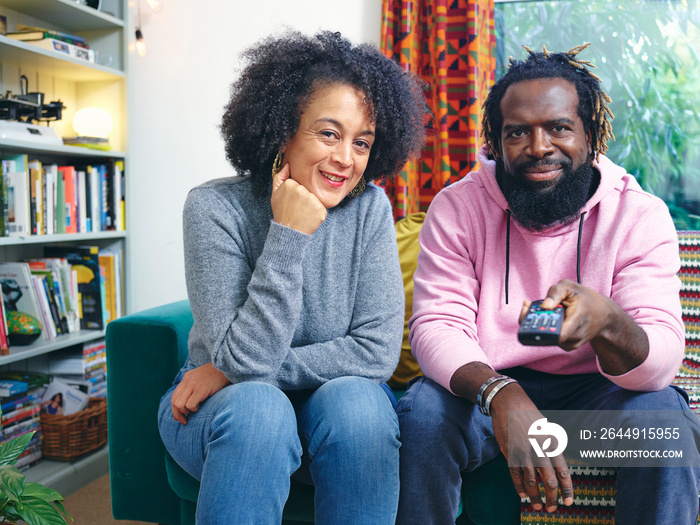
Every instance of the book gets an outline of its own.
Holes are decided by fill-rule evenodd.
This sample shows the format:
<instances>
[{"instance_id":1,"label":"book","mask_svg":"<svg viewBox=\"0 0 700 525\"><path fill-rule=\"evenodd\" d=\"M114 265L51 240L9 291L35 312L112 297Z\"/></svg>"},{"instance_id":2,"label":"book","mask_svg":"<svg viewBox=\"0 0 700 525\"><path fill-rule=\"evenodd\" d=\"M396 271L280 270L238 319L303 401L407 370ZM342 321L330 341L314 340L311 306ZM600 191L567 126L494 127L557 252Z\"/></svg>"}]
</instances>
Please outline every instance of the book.
<instances>
[{"instance_id":1,"label":"book","mask_svg":"<svg viewBox=\"0 0 700 525\"><path fill-rule=\"evenodd\" d=\"M93 50L49 37L41 40L35 40L27 41L27 43L41 48L54 51L63 55L93 63L95 62L95 55Z\"/></svg>"},{"instance_id":2,"label":"book","mask_svg":"<svg viewBox=\"0 0 700 525\"><path fill-rule=\"evenodd\" d=\"M77 203L77 210L76 214L78 218L78 224L77 228L80 233L86 233L93 230L92 229L88 230L87 225L87 220L89 216L88 210L86 178L84 170L78 170L77 173L78 187L76 203Z\"/></svg>"},{"instance_id":3,"label":"book","mask_svg":"<svg viewBox=\"0 0 700 525\"><path fill-rule=\"evenodd\" d=\"M41 40L47 38L51 38L72 44L81 47L87 48L89 47L83 37L66 33L48 30L32 30L30 31L26 31L8 32L6 36L15 40L22 41L28 41Z\"/></svg>"},{"instance_id":4,"label":"book","mask_svg":"<svg viewBox=\"0 0 700 525\"><path fill-rule=\"evenodd\" d=\"M58 352L51 356L48 365L51 372L55 377L68 384L75 386L92 397L100 397L106 395L107 385L106 344L104 338L83 344L82 351L74 348Z\"/></svg>"},{"instance_id":5,"label":"book","mask_svg":"<svg viewBox=\"0 0 700 525\"><path fill-rule=\"evenodd\" d=\"M9 232L9 224L7 200L7 183L9 170L5 170L5 164L3 161L0 167L0 236L8 236Z\"/></svg>"},{"instance_id":6,"label":"book","mask_svg":"<svg viewBox=\"0 0 700 525\"><path fill-rule=\"evenodd\" d=\"M50 375L42 372L22 370L4 370L0 372L0 379L7 379L21 381L27 383L29 389L42 388L49 384L51 380Z\"/></svg>"},{"instance_id":7,"label":"book","mask_svg":"<svg viewBox=\"0 0 700 525\"><path fill-rule=\"evenodd\" d=\"M9 323L10 316L18 317L23 313L32 317L41 325L42 315L34 287L28 263L15 262L0 263L0 286L2 290L2 297L5 304L6 314ZM31 334L15 334L9 333L10 344L29 344L36 337ZM48 336L42 328L40 336L46 340Z\"/></svg>"},{"instance_id":8,"label":"book","mask_svg":"<svg viewBox=\"0 0 700 525\"><path fill-rule=\"evenodd\" d=\"M0 300L0 355L9 355L10 351L9 350L10 346L5 307L4 301Z\"/></svg>"},{"instance_id":9,"label":"book","mask_svg":"<svg viewBox=\"0 0 700 525\"><path fill-rule=\"evenodd\" d=\"M28 176L26 171L8 172L8 212L9 236L30 236L29 183Z\"/></svg>"},{"instance_id":10,"label":"book","mask_svg":"<svg viewBox=\"0 0 700 525\"><path fill-rule=\"evenodd\" d=\"M63 188L64 210L65 231L62 233L77 233L77 225L76 202L77 197L76 190L76 171L74 166L58 166L59 175L62 179ZM60 187L59 194L60 196Z\"/></svg>"},{"instance_id":11,"label":"book","mask_svg":"<svg viewBox=\"0 0 700 525\"><path fill-rule=\"evenodd\" d=\"M43 192L44 184L43 167L41 162L37 160L32 160L28 162L29 178L30 185L29 189L30 201L30 222L32 235L43 235L45 231L43 212L45 204Z\"/></svg>"},{"instance_id":12,"label":"book","mask_svg":"<svg viewBox=\"0 0 700 525\"><path fill-rule=\"evenodd\" d=\"M36 446L33 448L26 448L22 454L18 458L13 465L20 471L24 471L37 464L43 457L43 453L40 446Z\"/></svg>"},{"instance_id":13,"label":"book","mask_svg":"<svg viewBox=\"0 0 700 525\"><path fill-rule=\"evenodd\" d=\"M57 168L56 173L55 217L54 219L55 223L55 234L61 234L66 233L66 211L65 194L64 173Z\"/></svg>"},{"instance_id":14,"label":"book","mask_svg":"<svg viewBox=\"0 0 700 525\"><path fill-rule=\"evenodd\" d=\"M118 286L116 274L117 269L116 264L116 255L105 251L99 252L99 261L100 265L104 270L105 281L104 282L105 297L104 310L106 314L106 323L121 317L117 307L117 296L121 291L116 287Z\"/></svg>"},{"instance_id":15,"label":"book","mask_svg":"<svg viewBox=\"0 0 700 525\"><path fill-rule=\"evenodd\" d=\"M42 397L41 406L41 410L49 414L62 415L69 415L83 410L88 404L89 396L78 389L58 379L54 378L52 382L47 387Z\"/></svg>"},{"instance_id":16,"label":"book","mask_svg":"<svg viewBox=\"0 0 700 525\"><path fill-rule=\"evenodd\" d=\"M112 149L112 147L107 138L93 137L78 136L76 137L63 137L63 144L68 145L82 147L104 151L108 151Z\"/></svg>"},{"instance_id":17,"label":"book","mask_svg":"<svg viewBox=\"0 0 700 525\"><path fill-rule=\"evenodd\" d=\"M8 171L27 171L28 157L26 154L4 154L0 156L0 160L3 164L3 169L6 169ZM5 167L5 163L7 163L7 167Z\"/></svg>"},{"instance_id":18,"label":"book","mask_svg":"<svg viewBox=\"0 0 700 525\"><path fill-rule=\"evenodd\" d=\"M26 24L18 23L16 26L17 32L46 32L52 35L61 37L68 38L86 43L85 38L81 36L52 29L35 26L31 26Z\"/></svg>"},{"instance_id":19,"label":"book","mask_svg":"<svg viewBox=\"0 0 700 525\"><path fill-rule=\"evenodd\" d=\"M15 467L22 472L37 464L43 458L43 453L40 447L36 449L31 449L27 448L20 456L15 462Z\"/></svg>"},{"instance_id":20,"label":"book","mask_svg":"<svg viewBox=\"0 0 700 525\"><path fill-rule=\"evenodd\" d=\"M98 168L102 181L101 189L102 193L102 210L101 227L102 231L114 230L114 214L112 196L113 190L113 186L111 183L111 178L113 175L112 169L108 169L107 165L99 165Z\"/></svg>"},{"instance_id":21,"label":"book","mask_svg":"<svg viewBox=\"0 0 700 525\"><path fill-rule=\"evenodd\" d=\"M45 166L45 195L46 205L45 209L46 223L46 235L53 235L56 230L55 218L56 202L56 188L58 173L58 166L55 164L50 164Z\"/></svg>"},{"instance_id":22,"label":"book","mask_svg":"<svg viewBox=\"0 0 700 525\"><path fill-rule=\"evenodd\" d=\"M65 258L77 275L80 310L82 314L80 323L81 329L96 329L100 330L104 328L101 293L99 258L99 248L95 246L85 246L75 247L54 245L44 247L45 257L60 257Z\"/></svg>"},{"instance_id":23,"label":"book","mask_svg":"<svg viewBox=\"0 0 700 525\"><path fill-rule=\"evenodd\" d=\"M22 381L16 380L4 379L0 381L0 398L6 398L17 394L26 392L28 387L27 383Z\"/></svg>"},{"instance_id":24,"label":"book","mask_svg":"<svg viewBox=\"0 0 700 525\"><path fill-rule=\"evenodd\" d=\"M118 160L114 161L113 172L113 178L112 182L113 186L113 208L115 216L115 229L119 231L125 231L124 206L124 161Z\"/></svg>"},{"instance_id":25,"label":"book","mask_svg":"<svg viewBox=\"0 0 700 525\"><path fill-rule=\"evenodd\" d=\"M42 392L37 392L37 396L32 401L17 407L3 414L4 423L0 437L4 440L16 435L20 435L28 432L32 430L38 429L40 418L40 402Z\"/></svg>"},{"instance_id":26,"label":"book","mask_svg":"<svg viewBox=\"0 0 700 525\"><path fill-rule=\"evenodd\" d=\"M34 389L16 393L16 394L5 398L2 402L1 409L3 414L7 414L18 408L38 403L41 398L42 390L35 388Z\"/></svg>"},{"instance_id":27,"label":"book","mask_svg":"<svg viewBox=\"0 0 700 525\"><path fill-rule=\"evenodd\" d=\"M7 440L13 437L21 435L31 431L40 431L40 414L34 414L20 421L17 421L3 427L1 439L3 440ZM39 406L39 402L41 395L34 403L33 406Z\"/></svg>"},{"instance_id":28,"label":"book","mask_svg":"<svg viewBox=\"0 0 700 525\"><path fill-rule=\"evenodd\" d=\"M24 216L24 211L23 200L18 203L19 210L16 210L14 202L14 190L12 186L11 178L19 178L24 176L16 175L10 176L11 173L24 173L26 177L28 158L27 154L8 154L0 156L1 171L3 175L2 186L3 206L2 211L5 224L3 234L5 236L14 235L24 236L28 234L27 230L19 231L24 227L15 225L16 215L19 219L20 226L27 223L22 222ZM22 184L23 180L15 181L15 185L26 186L28 191L28 184Z\"/></svg>"},{"instance_id":29,"label":"book","mask_svg":"<svg viewBox=\"0 0 700 525\"><path fill-rule=\"evenodd\" d=\"M99 184L99 174L96 166L87 166L87 189L86 191L89 195L88 199L90 206L89 214L90 216L91 231L95 232L100 231L100 223L99 219L100 215Z\"/></svg>"},{"instance_id":30,"label":"book","mask_svg":"<svg viewBox=\"0 0 700 525\"><path fill-rule=\"evenodd\" d=\"M54 270L48 269L46 261L41 261L33 260L28 262L30 266L30 270L33 276L41 276L45 293L47 297L51 314L51 319L55 326L57 334L62 334L68 332L66 316L60 300L58 296L60 292L57 282L57 276Z\"/></svg>"},{"instance_id":31,"label":"book","mask_svg":"<svg viewBox=\"0 0 700 525\"><path fill-rule=\"evenodd\" d=\"M62 314L66 319L67 333L73 333L80 330L80 311L77 278L77 274L65 258L56 257L41 259L45 261L46 267L52 271L54 275L54 283L58 291L57 295Z\"/></svg>"},{"instance_id":32,"label":"book","mask_svg":"<svg viewBox=\"0 0 700 525\"><path fill-rule=\"evenodd\" d=\"M47 259L47 267L53 272L54 278L54 284L57 291L57 297L62 316L65 317L65 332L70 333L80 331L79 305L78 307L77 277L74 280L74 273L66 260L61 258Z\"/></svg>"},{"instance_id":33,"label":"book","mask_svg":"<svg viewBox=\"0 0 700 525\"><path fill-rule=\"evenodd\" d=\"M14 411L6 415L4 413L0 419L2 426L8 425L15 422L30 418L34 416L40 412L40 408L37 404L37 406L28 406Z\"/></svg>"},{"instance_id":34,"label":"book","mask_svg":"<svg viewBox=\"0 0 700 525\"><path fill-rule=\"evenodd\" d=\"M32 275L32 280L37 297L41 313L41 321L48 340L52 340L57 336L56 325L52 316L45 287L45 276Z\"/></svg>"}]
</instances>

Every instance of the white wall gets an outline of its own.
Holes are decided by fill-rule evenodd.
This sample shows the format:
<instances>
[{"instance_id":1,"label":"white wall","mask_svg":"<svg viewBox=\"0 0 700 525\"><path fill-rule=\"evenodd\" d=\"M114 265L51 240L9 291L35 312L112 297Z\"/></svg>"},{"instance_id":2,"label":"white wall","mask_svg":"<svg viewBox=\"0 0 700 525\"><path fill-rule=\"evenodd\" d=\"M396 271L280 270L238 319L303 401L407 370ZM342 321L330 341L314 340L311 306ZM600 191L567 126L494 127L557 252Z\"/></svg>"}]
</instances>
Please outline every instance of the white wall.
<instances>
[{"instance_id":1,"label":"white wall","mask_svg":"<svg viewBox=\"0 0 700 525\"><path fill-rule=\"evenodd\" d=\"M129 240L127 246L128 311L132 312L186 298L181 227L182 206L189 189L209 179L233 175L233 170L226 161L217 125L228 96L229 85L235 79L239 52L261 38L289 26L311 35L319 29L338 30L355 42L379 43L381 20L381 0L164 0L162 11L155 13L141 0L142 28L148 51L143 59L132 52L130 58L129 128L128 147L128 224ZM130 16L136 15L135 0L130 0Z\"/></svg>"}]
</instances>

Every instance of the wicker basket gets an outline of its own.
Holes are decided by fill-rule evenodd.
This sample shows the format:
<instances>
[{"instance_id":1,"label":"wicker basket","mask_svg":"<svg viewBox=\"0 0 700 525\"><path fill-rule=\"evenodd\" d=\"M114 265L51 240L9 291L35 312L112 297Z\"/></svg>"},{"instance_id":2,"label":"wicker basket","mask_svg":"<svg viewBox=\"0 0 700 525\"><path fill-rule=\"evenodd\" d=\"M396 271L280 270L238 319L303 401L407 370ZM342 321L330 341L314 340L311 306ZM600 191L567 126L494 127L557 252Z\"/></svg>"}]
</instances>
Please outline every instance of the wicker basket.
<instances>
[{"instance_id":1,"label":"wicker basket","mask_svg":"<svg viewBox=\"0 0 700 525\"><path fill-rule=\"evenodd\" d=\"M47 459L63 461L72 461L83 455L99 448L107 443L107 401L103 398L91 398L87 408L79 412L66 416L51 415L42 413L40 417L43 436L42 449L42 456Z\"/></svg>"}]
</instances>

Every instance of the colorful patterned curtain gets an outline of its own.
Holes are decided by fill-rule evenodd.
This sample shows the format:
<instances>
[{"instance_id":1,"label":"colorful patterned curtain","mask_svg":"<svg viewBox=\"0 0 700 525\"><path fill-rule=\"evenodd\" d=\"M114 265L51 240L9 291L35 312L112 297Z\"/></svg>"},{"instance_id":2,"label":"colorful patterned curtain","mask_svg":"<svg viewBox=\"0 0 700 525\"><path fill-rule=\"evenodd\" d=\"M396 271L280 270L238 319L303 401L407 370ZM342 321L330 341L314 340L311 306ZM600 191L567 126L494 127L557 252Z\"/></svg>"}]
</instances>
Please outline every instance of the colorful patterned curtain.
<instances>
[{"instance_id":1,"label":"colorful patterned curtain","mask_svg":"<svg viewBox=\"0 0 700 525\"><path fill-rule=\"evenodd\" d=\"M445 186L460 179L477 166L477 153L480 143L480 126L481 106L494 80L495 65L494 0L383 0L381 48L384 53L421 77L429 86L426 92L426 99L433 113L433 129L420 161L408 163L394 181L385 183L385 188L394 206L394 213L397 220L414 212L427 210L432 198Z\"/></svg>"}]
</instances>

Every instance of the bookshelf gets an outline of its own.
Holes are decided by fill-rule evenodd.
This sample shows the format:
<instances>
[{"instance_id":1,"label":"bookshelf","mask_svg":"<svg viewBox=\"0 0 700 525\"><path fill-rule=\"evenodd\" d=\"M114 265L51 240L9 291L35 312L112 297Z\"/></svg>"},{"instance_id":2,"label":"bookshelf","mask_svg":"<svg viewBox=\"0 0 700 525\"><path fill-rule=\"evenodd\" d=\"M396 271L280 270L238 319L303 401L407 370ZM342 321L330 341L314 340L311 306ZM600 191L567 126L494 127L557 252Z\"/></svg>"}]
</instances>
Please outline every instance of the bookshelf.
<instances>
[{"instance_id":1,"label":"bookshelf","mask_svg":"<svg viewBox=\"0 0 700 525\"><path fill-rule=\"evenodd\" d=\"M18 23L83 36L97 55L94 63L66 56L0 35L0 81L1 93L21 94L21 74L27 78L27 92L44 92L44 104L61 100L65 107L61 120L50 124L59 137L74 136L72 121L76 111L84 107L96 106L108 111L115 123L110 137L111 151L102 151L79 147L30 142L0 133L0 155L24 154L45 164L74 165L97 164L123 160L128 178L126 109L127 105L127 0L103 0L99 11L72 0L0 0L0 14L6 18L8 31L15 31ZM42 256L45 245L95 245L102 249L121 251L124 265L128 238L127 231L110 231L0 238L0 261L15 261ZM27 478L44 484L59 491L64 497L108 472L108 453L106 447L71 463L44 460L27 471ZM82 330L74 333L60 335L49 341L39 340L29 346L12 346L8 356L0 356L0 370L6 368L47 371L48 356L53 352L103 338L105 330Z\"/></svg>"}]
</instances>

